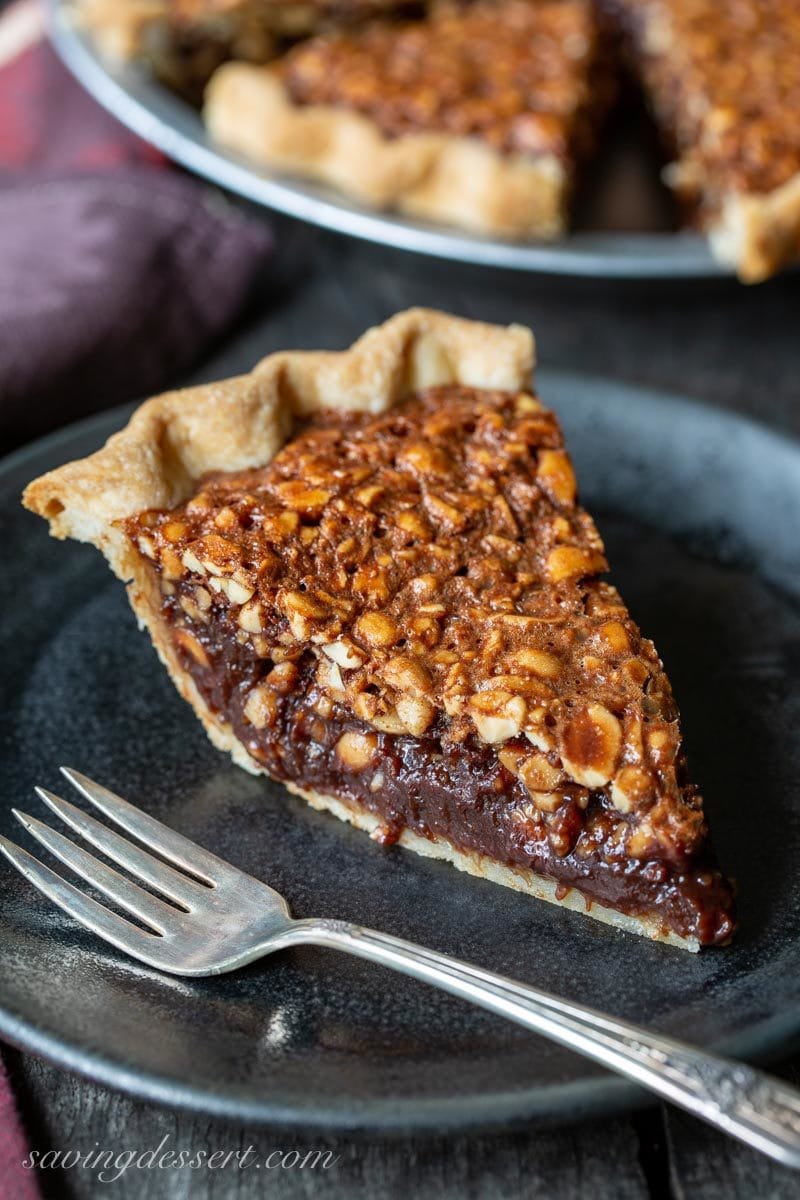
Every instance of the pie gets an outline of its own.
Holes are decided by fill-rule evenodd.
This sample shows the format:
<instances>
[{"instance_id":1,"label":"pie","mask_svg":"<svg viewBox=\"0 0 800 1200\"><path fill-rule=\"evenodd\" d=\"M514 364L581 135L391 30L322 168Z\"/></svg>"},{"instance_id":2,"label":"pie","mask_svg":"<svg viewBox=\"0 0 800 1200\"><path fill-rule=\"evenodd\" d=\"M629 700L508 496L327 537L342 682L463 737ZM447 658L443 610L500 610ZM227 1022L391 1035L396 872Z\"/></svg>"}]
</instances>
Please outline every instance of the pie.
<instances>
[{"instance_id":1,"label":"pie","mask_svg":"<svg viewBox=\"0 0 800 1200\"><path fill-rule=\"evenodd\" d=\"M663 171L687 221L708 231L715 254L748 282L760 281L800 256L800 13L796 0L532 0L476 0L470 8L445 2L414 23L385 23L304 41L269 66L256 67L232 61L218 69L206 94L205 119L212 136L256 162L330 183L362 201L483 232L513 237L556 237L568 227L570 186L578 167L595 155L612 95L612 43L619 43L648 100L671 161Z\"/></svg>"},{"instance_id":2,"label":"pie","mask_svg":"<svg viewBox=\"0 0 800 1200\"><path fill-rule=\"evenodd\" d=\"M760 281L800 255L800 5L791 0L655 0L601 0L618 19L655 116L673 158L664 175L686 211L709 232L713 248L721 259L736 266L745 282Z\"/></svg>"},{"instance_id":3,"label":"pie","mask_svg":"<svg viewBox=\"0 0 800 1200\"><path fill-rule=\"evenodd\" d=\"M605 45L591 0L476 0L474 4L440 3L423 20L377 22L300 42L278 61L263 67L230 62L215 74L206 93L205 119L215 139L255 160L334 185L369 204L488 233L517 237L554 237L565 232L575 169L592 154L615 91Z\"/></svg>"},{"instance_id":4,"label":"pie","mask_svg":"<svg viewBox=\"0 0 800 1200\"><path fill-rule=\"evenodd\" d=\"M49 521L52 534L94 543L129 587L130 602L182 695L190 702L214 743L247 770L265 774L386 844L397 843L471 872L662 941L688 948L725 943L733 933L732 886L721 876L710 849L701 798L687 772L675 703L656 649L640 632L606 574L605 550L592 518L577 502L575 478L557 420L530 391L534 340L527 329L479 324L424 310L410 310L371 330L346 353L277 353L243 377L150 399L98 453L45 475L28 486L23 502Z\"/></svg>"}]
</instances>

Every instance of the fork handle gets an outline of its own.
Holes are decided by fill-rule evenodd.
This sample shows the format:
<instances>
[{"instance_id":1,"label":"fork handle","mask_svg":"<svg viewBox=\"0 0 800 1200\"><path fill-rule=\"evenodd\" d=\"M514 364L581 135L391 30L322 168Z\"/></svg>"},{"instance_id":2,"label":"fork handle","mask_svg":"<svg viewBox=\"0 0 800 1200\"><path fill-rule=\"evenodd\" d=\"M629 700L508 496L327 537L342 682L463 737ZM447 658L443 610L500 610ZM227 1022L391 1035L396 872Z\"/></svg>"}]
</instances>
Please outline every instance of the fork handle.
<instances>
[{"instance_id":1,"label":"fork handle","mask_svg":"<svg viewBox=\"0 0 800 1200\"><path fill-rule=\"evenodd\" d=\"M574 1050L632 1080L721 1130L787 1165L800 1170L800 1092L747 1065L735 1062L558 998L547 993L401 939L346 922L314 919L296 922L292 940L337 948L429 983L501 1015Z\"/></svg>"}]
</instances>

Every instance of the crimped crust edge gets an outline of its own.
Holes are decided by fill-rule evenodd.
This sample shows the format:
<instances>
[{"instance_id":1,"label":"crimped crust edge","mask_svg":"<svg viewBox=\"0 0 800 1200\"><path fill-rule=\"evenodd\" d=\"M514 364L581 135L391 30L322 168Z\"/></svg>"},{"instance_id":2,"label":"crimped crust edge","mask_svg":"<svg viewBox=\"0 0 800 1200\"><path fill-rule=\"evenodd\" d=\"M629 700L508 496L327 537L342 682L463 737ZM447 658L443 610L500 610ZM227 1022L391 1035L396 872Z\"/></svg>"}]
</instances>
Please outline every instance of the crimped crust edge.
<instances>
[{"instance_id":1,"label":"crimped crust edge","mask_svg":"<svg viewBox=\"0 0 800 1200\"><path fill-rule=\"evenodd\" d=\"M90 457L65 465L33 481L24 491L23 504L49 521L51 533L58 538L71 537L97 545L104 552L121 537L111 523L150 508L172 508L190 496L195 482L208 471L235 471L268 464L287 439L293 417L331 407L381 413L415 390L444 383L512 390L530 386L534 357L532 332L518 324L505 327L467 320L420 307L402 312L364 334L350 349L341 352L285 351L267 356L248 374L215 383L163 394L140 405L126 426Z\"/></svg>"},{"instance_id":2,"label":"crimped crust edge","mask_svg":"<svg viewBox=\"0 0 800 1200\"><path fill-rule=\"evenodd\" d=\"M204 117L213 139L263 166L290 171L333 186L372 207L395 210L423 219L454 224L481 233L513 237L555 238L565 231L568 178L563 165L552 154L536 158L498 153L478 140L438 133L419 133L389 140L374 121L360 113L325 105L295 105L274 68L231 62L217 69L206 90Z\"/></svg>"}]
</instances>

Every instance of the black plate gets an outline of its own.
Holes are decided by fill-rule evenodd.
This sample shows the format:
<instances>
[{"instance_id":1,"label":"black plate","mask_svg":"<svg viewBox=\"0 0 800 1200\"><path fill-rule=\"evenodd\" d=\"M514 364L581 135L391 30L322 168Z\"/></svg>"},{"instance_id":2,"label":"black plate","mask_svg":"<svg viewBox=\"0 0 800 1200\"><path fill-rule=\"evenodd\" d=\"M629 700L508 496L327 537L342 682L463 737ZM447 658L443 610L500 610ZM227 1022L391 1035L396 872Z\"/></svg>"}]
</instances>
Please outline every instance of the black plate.
<instances>
[{"instance_id":1,"label":"black plate","mask_svg":"<svg viewBox=\"0 0 800 1200\"><path fill-rule=\"evenodd\" d=\"M633 612L661 648L681 704L693 771L703 785L720 858L740 883L741 930L733 947L696 956L647 942L396 849L386 851L330 816L313 813L277 786L249 777L212 748L186 705L178 699L97 552L48 540L43 522L19 510L18 491L30 477L98 445L124 418L119 411L68 430L17 455L1 468L4 721L0 757L1 831L25 842L8 809L14 803L35 811L34 783L59 787L58 764L74 764L285 893L296 916L323 914L368 923L662 1030L747 1057L771 1056L798 1040L800 1025L798 958L800 779L800 447L746 421L669 397L542 371L540 390L562 415L588 499L606 536L614 573ZM0 1032L12 1041L110 1084L153 1099L233 1116L341 1129L451 1129L532 1119L565 1119L642 1102L642 1093L558 1047L429 988L339 954L310 948L281 954L223 979L175 980L134 964L78 928L4 864L0 878Z\"/></svg>"}]
</instances>

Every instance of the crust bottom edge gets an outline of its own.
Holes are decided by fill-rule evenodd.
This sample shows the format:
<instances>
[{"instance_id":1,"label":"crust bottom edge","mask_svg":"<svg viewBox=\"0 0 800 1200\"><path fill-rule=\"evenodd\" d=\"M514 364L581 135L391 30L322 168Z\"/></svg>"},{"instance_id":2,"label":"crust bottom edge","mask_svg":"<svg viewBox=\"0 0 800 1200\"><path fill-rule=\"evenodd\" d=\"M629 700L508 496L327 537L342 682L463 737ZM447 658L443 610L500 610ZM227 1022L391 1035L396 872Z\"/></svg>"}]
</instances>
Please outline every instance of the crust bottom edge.
<instances>
[{"instance_id":1,"label":"crust bottom edge","mask_svg":"<svg viewBox=\"0 0 800 1200\"><path fill-rule=\"evenodd\" d=\"M683 937L666 929L654 918L630 916L586 897L573 886L561 900L556 896L557 882L526 868L516 868L504 865L477 852L461 850L445 839L430 840L405 828L399 839L399 846L423 856L446 861L465 873L494 882L632 933L695 953L701 948L697 939ZM382 822L375 814L330 795L322 794L289 782L282 782L288 791L300 797L317 810L327 812L363 831L371 833L380 827Z\"/></svg>"}]
</instances>

